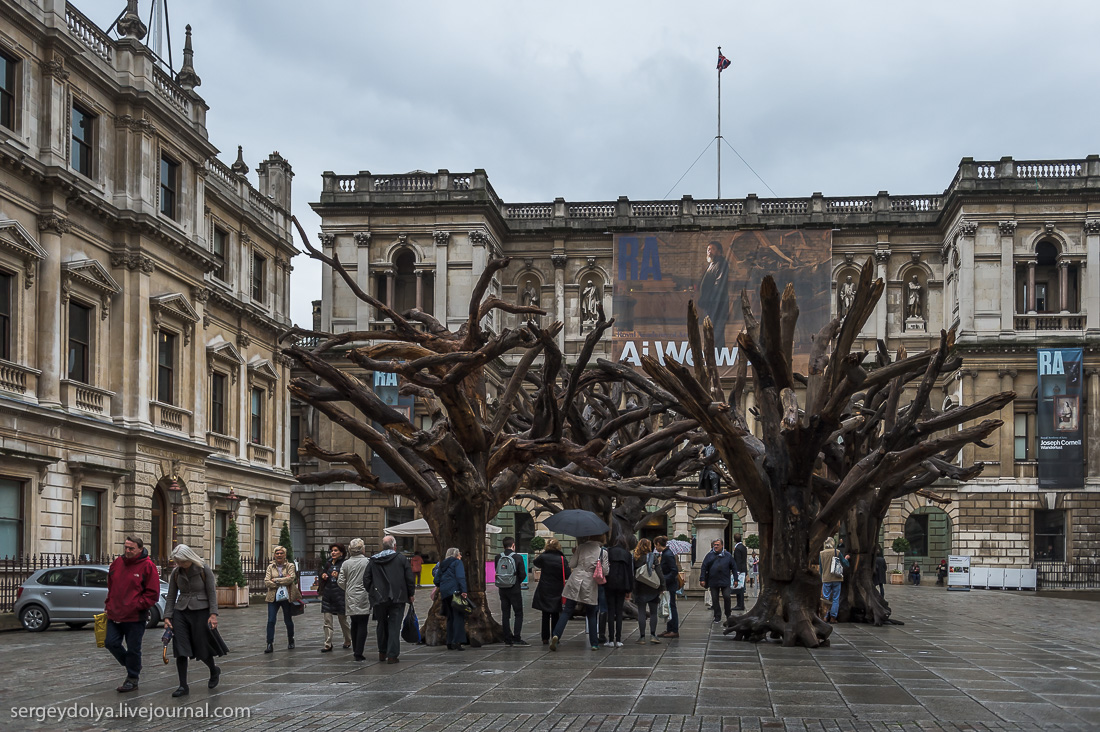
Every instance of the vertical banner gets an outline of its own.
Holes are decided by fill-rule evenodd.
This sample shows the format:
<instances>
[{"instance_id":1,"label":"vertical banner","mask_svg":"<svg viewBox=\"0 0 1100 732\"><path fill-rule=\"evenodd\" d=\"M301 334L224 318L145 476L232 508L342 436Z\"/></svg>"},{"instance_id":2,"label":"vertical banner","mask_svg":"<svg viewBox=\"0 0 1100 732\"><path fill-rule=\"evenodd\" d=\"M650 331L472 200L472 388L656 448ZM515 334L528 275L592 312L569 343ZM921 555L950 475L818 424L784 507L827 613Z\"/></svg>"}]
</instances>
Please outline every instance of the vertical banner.
<instances>
[{"instance_id":1,"label":"vertical banner","mask_svg":"<svg viewBox=\"0 0 1100 732\"><path fill-rule=\"evenodd\" d=\"M948 555L948 577L947 586L948 590L958 590L969 591L971 586L970 569L970 556L954 555Z\"/></svg>"},{"instance_id":2,"label":"vertical banner","mask_svg":"<svg viewBox=\"0 0 1100 732\"><path fill-rule=\"evenodd\" d=\"M1037 455L1038 465L1038 482L1040 490L1058 490L1084 488L1083 418L1081 405L1083 348L1069 349L1038 349Z\"/></svg>"},{"instance_id":3,"label":"vertical banner","mask_svg":"<svg viewBox=\"0 0 1100 732\"><path fill-rule=\"evenodd\" d=\"M397 373L391 373L376 371L373 375L373 389L375 393L384 403L405 414L411 423L413 415L414 397L400 395L398 377ZM399 482L399 478L377 453L373 453L371 461L371 472L385 482ZM380 431L385 432L385 428L377 422L373 422L374 427Z\"/></svg>"}]
</instances>

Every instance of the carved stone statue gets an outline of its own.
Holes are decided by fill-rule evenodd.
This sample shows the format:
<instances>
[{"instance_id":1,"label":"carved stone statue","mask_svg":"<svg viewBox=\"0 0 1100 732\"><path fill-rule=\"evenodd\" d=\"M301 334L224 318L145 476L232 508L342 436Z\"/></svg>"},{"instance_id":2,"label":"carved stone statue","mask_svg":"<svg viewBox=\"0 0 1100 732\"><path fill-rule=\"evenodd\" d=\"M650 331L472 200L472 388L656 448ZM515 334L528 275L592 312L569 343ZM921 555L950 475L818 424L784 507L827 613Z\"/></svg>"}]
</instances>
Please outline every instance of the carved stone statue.
<instances>
[{"instance_id":1,"label":"carved stone statue","mask_svg":"<svg viewBox=\"0 0 1100 732\"><path fill-rule=\"evenodd\" d=\"M598 320L598 314L600 299L600 295L597 288L591 279L588 279L581 295L581 307L582 323L595 322Z\"/></svg>"},{"instance_id":2,"label":"carved stone statue","mask_svg":"<svg viewBox=\"0 0 1100 732\"><path fill-rule=\"evenodd\" d=\"M700 471L698 488L703 491L705 496L716 496L720 491L720 477L712 463L707 463ZM713 456L715 449L713 445L708 445L703 448L701 457L706 460ZM717 508L712 504L702 511L706 512L717 512Z\"/></svg>"},{"instance_id":3,"label":"carved stone statue","mask_svg":"<svg viewBox=\"0 0 1100 732\"><path fill-rule=\"evenodd\" d=\"M841 316L846 316L850 310L856 294L856 287L851 275L848 275L845 282L841 285L839 293L841 304Z\"/></svg>"},{"instance_id":4,"label":"carved stone statue","mask_svg":"<svg viewBox=\"0 0 1100 732\"><path fill-rule=\"evenodd\" d=\"M906 318L919 318L923 319L922 288L919 282L917 275L914 274L911 280L906 286L907 290L906 307Z\"/></svg>"},{"instance_id":5,"label":"carved stone statue","mask_svg":"<svg viewBox=\"0 0 1100 732\"><path fill-rule=\"evenodd\" d=\"M534 286L534 281L530 279L526 281L525 287L521 294L521 304L524 306L528 306L539 307L540 305L538 292Z\"/></svg>"}]
</instances>

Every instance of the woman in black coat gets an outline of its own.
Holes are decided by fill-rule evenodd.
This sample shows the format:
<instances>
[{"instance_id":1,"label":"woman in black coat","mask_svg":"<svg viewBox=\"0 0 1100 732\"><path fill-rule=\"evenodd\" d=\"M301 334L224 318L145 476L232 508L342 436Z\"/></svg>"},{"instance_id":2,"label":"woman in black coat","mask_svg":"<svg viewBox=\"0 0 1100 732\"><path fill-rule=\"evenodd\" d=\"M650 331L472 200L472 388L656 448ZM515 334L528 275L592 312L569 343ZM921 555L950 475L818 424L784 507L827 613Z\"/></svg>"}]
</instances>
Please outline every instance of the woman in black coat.
<instances>
[{"instance_id":1,"label":"woman in black coat","mask_svg":"<svg viewBox=\"0 0 1100 732\"><path fill-rule=\"evenodd\" d=\"M608 631L607 635L609 646L622 647L622 627L624 616L625 599L634 589L634 562L625 537L620 536L614 545L608 549L609 569L606 582L604 586L608 608L607 615Z\"/></svg>"},{"instance_id":2,"label":"woman in black coat","mask_svg":"<svg viewBox=\"0 0 1100 732\"><path fill-rule=\"evenodd\" d=\"M335 543L330 545L330 560L324 564L320 578L319 592L321 599L321 610L323 617L324 645L321 652L330 652L334 649L332 643L333 631L333 616L337 617L343 636L343 649L351 648L352 640L346 613L345 592L338 584L339 573L346 556L346 550L342 544Z\"/></svg>"},{"instance_id":3,"label":"woman in black coat","mask_svg":"<svg viewBox=\"0 0 1100 732\"><path fill-rule=\"evenodd\" d=\"M542 612L542 625L541 630L543 646L549 644L552 630L558 622L562 609L562 594L566 582L571 572L557 539L551 538L547 540L545 551L534 560L532 566L542 571L533 595L532 608Z\"/></svg>"}]
</instances>

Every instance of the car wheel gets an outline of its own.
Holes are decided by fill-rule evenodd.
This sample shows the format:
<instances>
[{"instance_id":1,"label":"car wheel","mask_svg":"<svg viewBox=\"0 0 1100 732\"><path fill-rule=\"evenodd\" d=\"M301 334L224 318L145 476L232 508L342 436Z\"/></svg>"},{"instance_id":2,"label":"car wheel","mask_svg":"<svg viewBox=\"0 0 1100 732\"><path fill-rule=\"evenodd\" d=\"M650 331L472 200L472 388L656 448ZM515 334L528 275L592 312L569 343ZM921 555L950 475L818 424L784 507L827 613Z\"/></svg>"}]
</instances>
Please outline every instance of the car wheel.
<instances>
[{"instance_id":1,"label":"car wheel","mask_svg":"<svg viewBox=\"0 0 1100 732\"><path fill-rule=\"evenodd\" d=\"M83 622L67 622L66 625L70 628L76 630L82 629L89 623Z\"/></svg>"},{"instance_id":2,"label":"car wheel","mask_svg":"<svg viewBox=\"0 0 1100 732\"><path fill-rule=\"evenodd\" d=\"M19 619L23 627L30 632L40 632L46 630L50 624L50 620L47 612L42 606L36 605L27 605L20 613Z\"/></svg>"},{"instance_id":3,"label":"car wheel","mask_svg":"<svg viewBox=\"0 0 1100 732\"><path fill-rule=\"evenodd\" d=\"M161 621L159 609L155 606L149 610L149 617L146 625L147 629L152 629L157 627Z\"/></svg>"}]
</instances>

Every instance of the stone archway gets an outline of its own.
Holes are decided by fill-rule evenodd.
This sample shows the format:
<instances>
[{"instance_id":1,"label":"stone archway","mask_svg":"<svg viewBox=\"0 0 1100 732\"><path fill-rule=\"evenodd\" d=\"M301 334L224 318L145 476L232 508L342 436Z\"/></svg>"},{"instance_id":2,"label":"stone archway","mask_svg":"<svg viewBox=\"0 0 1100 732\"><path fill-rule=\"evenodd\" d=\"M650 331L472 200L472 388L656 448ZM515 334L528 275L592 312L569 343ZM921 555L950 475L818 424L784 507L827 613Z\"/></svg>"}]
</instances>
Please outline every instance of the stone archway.
<instances>
[{"instance_id":1,"label":"stone archway","mask_svg":"<svg viewBox=\"0 0 1100 732\"><path fill-rule=\"evenodd\" d=\"M936 504L923 502L919 497L914 495L908 497L904 506L901 528L902 535L910 541L911 548L903 563L903 572L915 561L920 565L923 578L934 580L936 569L942 559L946 559L953 549L953 528L957 523L958 506L954 502L945 510Z\"/></svg>"}]
</instances>

